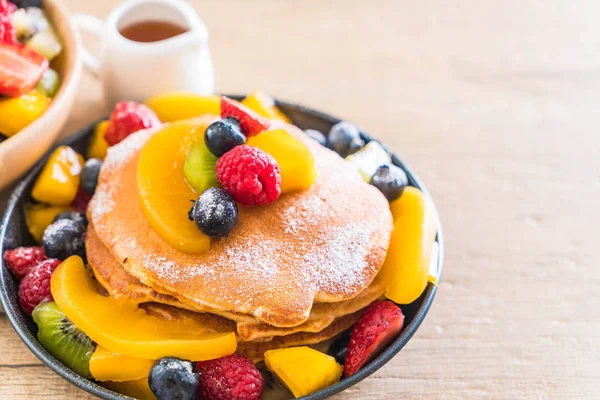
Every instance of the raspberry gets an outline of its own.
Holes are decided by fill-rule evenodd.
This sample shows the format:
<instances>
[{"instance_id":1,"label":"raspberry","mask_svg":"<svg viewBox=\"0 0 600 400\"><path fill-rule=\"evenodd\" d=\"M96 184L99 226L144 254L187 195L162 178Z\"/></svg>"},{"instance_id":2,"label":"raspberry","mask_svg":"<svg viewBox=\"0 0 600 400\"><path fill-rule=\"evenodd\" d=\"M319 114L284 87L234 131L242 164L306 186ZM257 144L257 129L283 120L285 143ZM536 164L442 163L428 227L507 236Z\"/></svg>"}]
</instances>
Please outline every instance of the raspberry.
<instances>
[{"instance_id":1,"label":"raspberry","mask_svg":"<svg viewBox=\"0 0 600 400\"><path fill-rule=\"evenodd\" d=\"M271 204L281 195L281 176L279 166L273 157L260 149L246 145L242 145L234 148L222 156L216 164L216 172L217 178L222 187L231 194L236 201L247 206Z\"/></svg>"},{"instance_id":2,"label":"raspberry","mask_svg":"<svg viewBox=\"0 0 600 400\"><path fill-rule=\"evenodd\" d=\"M17 36L16 30L11 21L10 17L4 16L0 16L0 42L4 43L13 44L17 42L16 36Z\"/></svg>"},{"instance_id":3,"label":"raspberry","mask_svg":"<svg viewBox=\"0 0 600 400\"><path fill-rule=\"evenodd\" d=\"M75 211L85 214L87 210L88 205L91 200L92 196L85 191L79 186L76 196L71 205Z\"/></svg>"},{"instance_id":4,"label":"raspberry","mask_svg":"<svg viewBox=\"0 0 600 400\"><path fill-rule=\"evenodd\" d=\"M264 384L264 380L260 372L250 360L238 355L233 355L225 357L197 363L196 368L200 375L200 384L198 390L198 400L256 400L260 399Z\"/></svg>"},{"instance_id":5,"label":"raspberry","mask_svg":"<svg viewBox=\"0 0 600 400\"><path fill-rule=\"evenodd\" d=\"M115 107L112 113L104 135L107 142L112 146L119 143L131 134L140 130L148 128L162 124L155 113L149 108L143 105L133 102L120 102Z\"/></svg>"},{"instance_id":6,"label":"raspberry","mask_svg":"<svg viewBox=\"0 0 600 400\"><path fill-rule=\"evenodd\" d=\"M21 280L28 272L42 261L46 259L43 248L39 246L37 247L21 247L11 250L6 250L4 254L4 260L8 268L17 279Z\"/></svg>"},{"instance_id":7,"label":"raspberry","mask_svg":"<svg viewBox=\"0 0 600 400\"><path fill-rule=\"evenodd\" d=\"M34 309L40 303L53 300L50 287L50 279L54 271L59 265L61 261L54 259L49 259L41 262L26 275L20 283L18 295L22 310L30 316Z\"/></svg>"},{"instance_id":8,"label":"raspberry","mask_svg":"<svg viewBox=\"0 0 600 400\"><path fill-rule=\"evenodd\" d=\"M223 119L233 117L239 121L242 132L248 137L253 136L264 131L270 127L270 121L242 104L233 100L223 96L221 100L221 116Z\"/></svg>"}]
</instances>

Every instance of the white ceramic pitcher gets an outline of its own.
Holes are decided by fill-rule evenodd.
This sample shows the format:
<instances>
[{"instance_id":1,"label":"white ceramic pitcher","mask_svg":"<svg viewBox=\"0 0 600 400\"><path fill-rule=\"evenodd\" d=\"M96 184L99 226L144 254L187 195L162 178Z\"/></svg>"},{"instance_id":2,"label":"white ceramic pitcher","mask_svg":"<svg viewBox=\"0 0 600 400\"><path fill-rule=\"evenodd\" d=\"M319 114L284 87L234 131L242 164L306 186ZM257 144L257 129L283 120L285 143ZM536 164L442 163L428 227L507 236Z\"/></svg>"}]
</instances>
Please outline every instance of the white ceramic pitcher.
<instances>
[{"instance_id":1,"label":"white ceramic pitcher","mask_svg":"<svg viewBox=\"0 0 600 400\"><path fill-rule=\"evenodd\" d=\"M131 0L123 3L114 9L105 22L88 15L77 15L73 17L75 24L83 31L96 35L100 43L100 51L97 57L84 49L83 60L88 69L102 80L106 100L112 105L119 101L129 100L141 102L151 96L170 91L184 91L201 94L211 94L214 89L214 75L206 27L193 8L183 0ZM120 29L143 21L162 21L172 23L187 28L188 32L163 40L149 43L132 41L121 35Z\"/></svg>"}]
</instances>

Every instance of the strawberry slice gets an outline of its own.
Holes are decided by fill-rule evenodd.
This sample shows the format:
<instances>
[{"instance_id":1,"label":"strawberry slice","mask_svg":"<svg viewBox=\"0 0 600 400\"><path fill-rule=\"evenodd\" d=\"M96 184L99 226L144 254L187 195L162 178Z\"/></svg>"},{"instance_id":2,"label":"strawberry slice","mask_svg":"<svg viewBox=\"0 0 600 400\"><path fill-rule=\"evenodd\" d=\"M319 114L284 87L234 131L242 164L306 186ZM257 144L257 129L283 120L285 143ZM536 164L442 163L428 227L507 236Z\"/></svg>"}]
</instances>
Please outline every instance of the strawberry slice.
<instances>
[{"instance_id":1,"label":"strawberry slice","mask_svg":"<svg viewBox=\"0 0 600 400\"><path fill-rule=\"evenodd\" d=\"M13 97L17 97L32 90L38 82L43 74L49 68L49 63L47 59L33 50L19 44L0 43L0 95Z\"/></svg>"},{"instance_id":2,"label":"strawberry slice","mask_svg":"<svg viewBox=\"0 0 600 400\"><path fill-rule=\"evenodd\" d=\"M352 375L358 371L361 367L370 361L385 347L395 339L402 329L404 321L404 316L400 308L390 301L380 301L372 304L364 313L354 327L349 341L347 354L344 364L344 376L347 377Z\"/></svg>"},{"instance_id":3,"label":"strawberry slice","mask_svg":"<svg viewBox=\"0 0 600 400\"><path fill-rule=\"evenodd\" d=\"M3 16L8 17L14 13L18 8L17 6L10 1L6 0L0 0L0 16Z\"/></svg>"},{"instance_id":4,"label":"strawberry slice","mask_svg":"<svg viewBox=\"0 0 600 400\"><path fill-rule=\"evenodd\" d=\"M221 118L235 117L240 123L240 127L243 133L248 137L256 135L268 129L270 125L270 121L247 107L225 96L221 98Z\"/></svg>"}]
</instances>

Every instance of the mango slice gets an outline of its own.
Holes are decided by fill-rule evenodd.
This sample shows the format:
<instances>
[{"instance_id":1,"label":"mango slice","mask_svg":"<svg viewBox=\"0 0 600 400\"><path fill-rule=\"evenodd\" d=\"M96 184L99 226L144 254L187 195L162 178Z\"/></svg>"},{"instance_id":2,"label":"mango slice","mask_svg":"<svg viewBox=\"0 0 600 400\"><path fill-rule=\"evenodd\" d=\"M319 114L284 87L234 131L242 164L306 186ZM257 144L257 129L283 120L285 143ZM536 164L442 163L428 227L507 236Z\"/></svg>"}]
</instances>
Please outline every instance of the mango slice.
<instances>
[{"instance_id":1,"label":"mango slice","mask_svg":"<svg viewBox=\"0 0 600 400\"><path fill-rule=\"evenodd\" d=\"M260 91L254 91L243 100L242 103L243 104L254 111L263 116L270 119L275 119L283 121L287 123L291 122L287 116L276 106L273 98L267 94Z\"/></svg>"},{"instance_id":2,"label":"mango slice","mask_svg":"<svg viewBox=\"0 0 600 400\"><path fill-rule=\"evenodd\" d=\"M25 206L25 216L26 224L31 235L37 243L41 243L44 231L52 222L59 213L72 210L71 206L53 206L42 204L29 204Z\"/></svg>"},{"instance_id":3,"label":"mango slice","mask_svg":"<svg viewBox=\"0 0 600 400\"><path fill-rule=\"evenodd\" d=\"M267 367L293 394L296 398L308 395L312 393L332 385L339 381L343 371L343 367L335 361L335 358L308 347L297 347L267 351L265 354L265 362Z\"/></svg>"},{"instance_id":4,"label":"mango slice","mask_svg":"<svg viewBox=\"0 0 600 400\"><path fill-rule=\"evenodd\" d=\"M177 249L189 253L202 253L208 250L210 245L210 238L199 231L194 222L188 220L188 212L191 207L191 200L195 200L199 196L186 181L184 173L184 167L186 156L193 143L202 139L208 125L193 125L189 123L180 122L166 126L162 131L157 133L149 140L140 153L137 175L138 191L142 209L151 226L164 240Z\"/></svg>"},{"instance_id":5,"label":"mango slice","mask_svg":"<svg viewBox=\"0 0 600 400\"><path fill-rule=\"evenodd\" d=\"M148 380L145 378L137 380L122 382L104 382L103 385L109 389L127 396L140 400L156 400L155 396L149 387Z\"/></svg>"},{"instance_id":6,"label":"mango slice","mask_svg":"<svg viewBox=\"0 0 600 400\"><path fill-rule=\"evenodd\" d=\"M282 182L281 187L282 193L286 193L304 190L310 188L315 181L317 176L317 170L315 160L311 151L301 142L293 137L290 133L283 129L275 129L277 130L266 131L248 139L247 144L261 149L275 158L279 165L281 173Z\"/></svg>"},{"instance_id":7,"label":"mango slice","mask_svg":"<svg viewBox=\"0 0 600 400\"><path fill-rule=\"evenodd\" d=\"M220 96L203 96L182 92L175 92L155 96L146 100L145 104L152 109L163 123L189 119L207 114L220 115Z\"/></svg>"},{"instance_id":8,"label":"mango slice","mask_svg":"<svg viewBox=\"0 0 600 400\"><path fill-rule=\"evenodd\" d=\"M409 304L418 298L424 290L428 280L431 256L437 229L435 211L433 206L419 189L412 187L406 187L400 198L391 203L392 214L395 222L386 259L379 274L378 278L387 288L385 296L389 299L399 304Z\"/></svg>"},{"instance_id":9,"label":"mango slice","mask_svg":"<svg viewBox=\"0 0 600 400\"><path fill-rule=\"evenodd\" d=\"M32 197L39 202L55 205L61 205L65 206L71 204L76 196L80 181L80 173L84 163L84 158L68 146L60 146L53 152L39 176L32 190Z\"/></svg>"},{"instance_id":10,"label":"mango slice","mask_svg":"<svg viewBox=\"0 0 600 400\"><path fill-rule=\"evenodd\" d=\"M120 382L129 381L147 378L155 360L150 360L141 358L137 358L109 351L98 345L89 362L89 368L92 375L97 381L109 381Z\"/></svg>"},{"instance_id":11,"label":"mango slice","mask_svg":"<svg viewBox=\"0 0 600 400\"><path fill-rule=\"evenodd\" d=\"M37 89L31 92L15 98L0 98L0 132L9 137L19 132L38 118L43 114L51 103L51 99Z\"/></svg>"},{"instance_id":12,"label":"mango slice","mask_svg":"<svg viewBox=\"0 0 600 400\"><path fill-rule=\"evenodd\" d=\"M108 125L108 121L102 121L96 125L94 132L91 137L89 145L87 154L88 158L93 158L104 159L110 146L106 140L104 134Z\"/></svg>"},{"instance_id":13,"label":"mango slice","mask_svg":"<svg viewBox=\"0 0 600 400\"><path fill-rule=\"evenodd\" d=\"M201 323L190 318L173 321L169 321L149 315L133 303L104 296L98 293L94 280L78 256L72 256L58 266L51 278L51 291L55 301L68 318L98 344L109 351L132 357L151 359L157 359L167 356L172 356L195 361L199 361L217 358L233 354L237 347L235 332L219 333L207 332Z\"/></svg>"}]
</instances>

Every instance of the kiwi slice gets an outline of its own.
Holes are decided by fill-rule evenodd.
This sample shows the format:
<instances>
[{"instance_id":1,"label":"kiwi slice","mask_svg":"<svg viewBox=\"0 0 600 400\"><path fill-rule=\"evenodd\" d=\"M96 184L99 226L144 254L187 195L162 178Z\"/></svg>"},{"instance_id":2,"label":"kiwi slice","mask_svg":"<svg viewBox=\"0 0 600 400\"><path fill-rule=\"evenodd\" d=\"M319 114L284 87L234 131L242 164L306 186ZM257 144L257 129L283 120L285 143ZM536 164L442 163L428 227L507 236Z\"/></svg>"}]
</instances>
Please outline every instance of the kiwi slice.
<instances>
[{"instance_id":1,"label":"kiwi slice","mask_svg":"<svg viewBox=\"0 0 600 400\"><path fill-rule=\"evenodd\" d=\"M214 187L219 186L216 176L215 166L218 158L212 154L207 148L203 139L193 144L186 157L184 165L184 174L187 181L194 190L199 194L200 194L210 187Z\"/></svg>"},{"instance_id":2,"label":"kiwi slice","mask_svg":"<svg viewBox=\"0 0 600 400\"><path fill-rule=\"evenodd\" d=\"M263 376L264 382L263 392L261 396L261 400L289 400L295 398L288 389L280 383L266 367L264 363L261 362L257 367Z\"/></svg>"},{"instance_id":3,"label":"kiwi slice","mask_svg":"<svg viewBox=\"0 0 600 400\"><path fill-rule=\"evenodd\" d=\"M38 339L45 348L65 365L80 375L91 380L92 376L89 369L89 362L96 348L96 344L81 330L71 322L59 308L55 302L48 302L38 305L33 311L32 316L38 327Z\"/></svg>"},{"instance_id":4,"label":"kiwi slice","mask_svg":"<svg viewBox=\"0 0 600 400\"><path fill-rule=\"evenodd\" d=\"M36 87L36 88L47 96L53 98L57 93L60 88L61 83L60 81L60 77L56 71L49 67L42 76Z\"/></svg>"}]
</instances>

